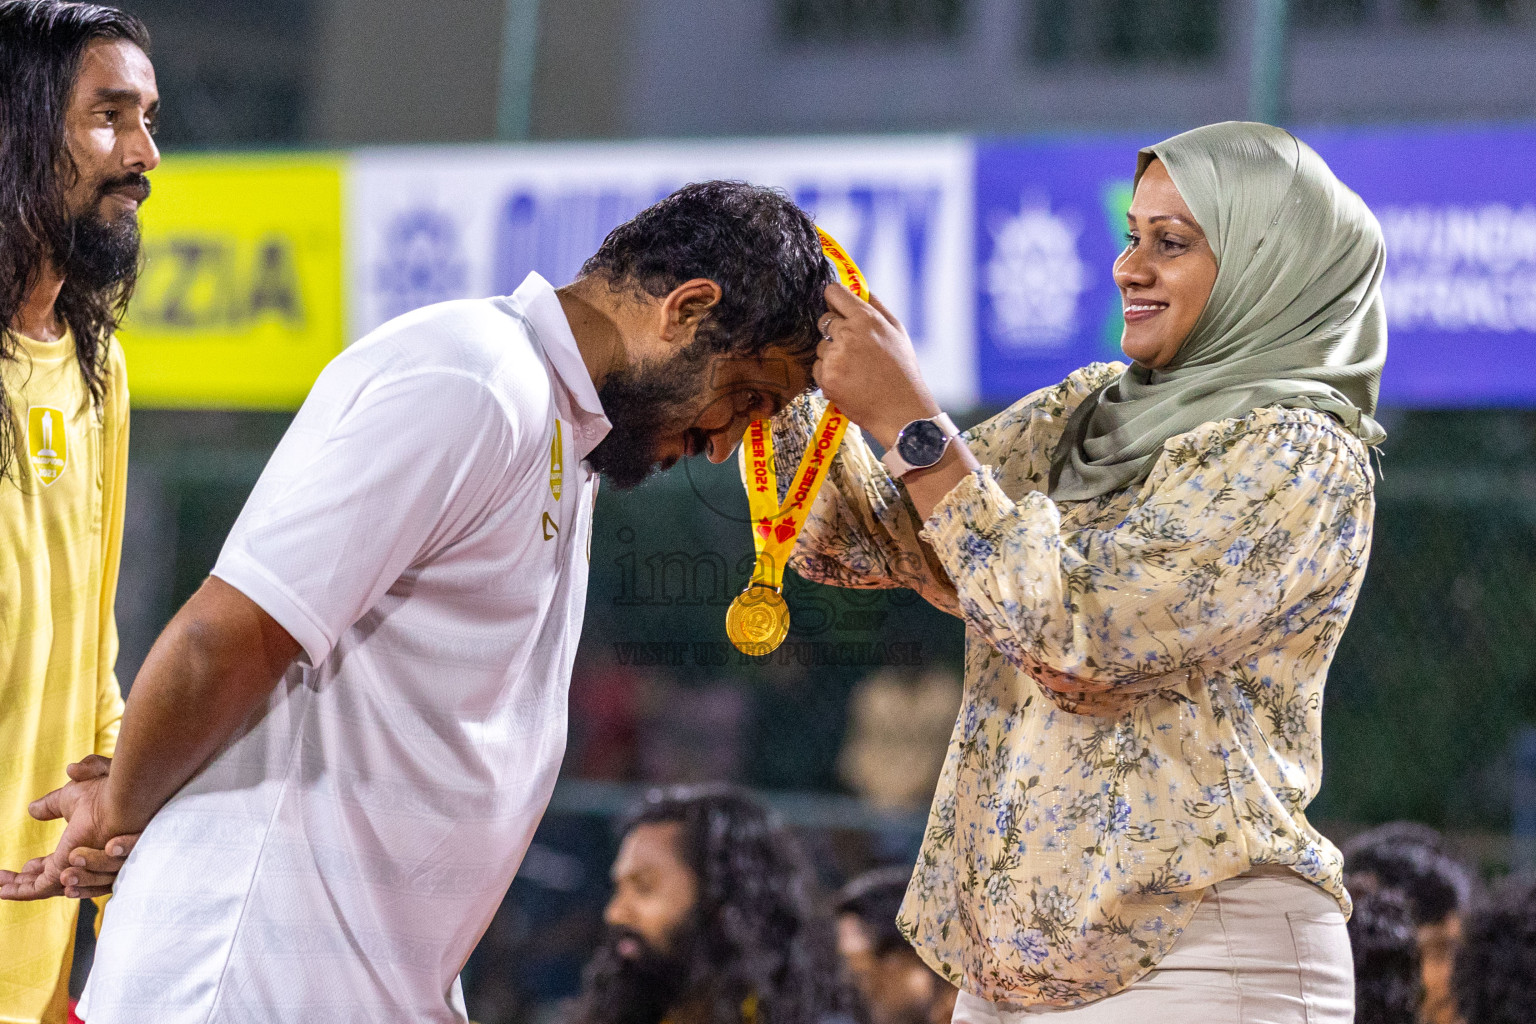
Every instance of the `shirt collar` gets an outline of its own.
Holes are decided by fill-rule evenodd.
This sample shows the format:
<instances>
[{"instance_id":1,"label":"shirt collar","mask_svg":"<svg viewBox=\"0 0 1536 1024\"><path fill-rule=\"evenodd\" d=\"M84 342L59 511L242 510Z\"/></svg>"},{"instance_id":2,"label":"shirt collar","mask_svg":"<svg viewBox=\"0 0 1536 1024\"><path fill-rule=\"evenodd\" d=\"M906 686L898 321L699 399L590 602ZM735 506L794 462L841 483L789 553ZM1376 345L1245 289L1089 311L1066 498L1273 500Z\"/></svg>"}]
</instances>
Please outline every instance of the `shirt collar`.
<instances>
[{"instance_id":1,"label":"shirt collar","mask_svg":"<svg viewBox=\"0 0 1536 1024\"><path fill-rule=\"evenodd\" d=\"M511 297L511 303L529 326L542 349L551 368L575 404L573 412L578 420L576 443L581 459L597 445L611 428L554 287L537 272L530 272Z\"/></svg>"}]
</instances>

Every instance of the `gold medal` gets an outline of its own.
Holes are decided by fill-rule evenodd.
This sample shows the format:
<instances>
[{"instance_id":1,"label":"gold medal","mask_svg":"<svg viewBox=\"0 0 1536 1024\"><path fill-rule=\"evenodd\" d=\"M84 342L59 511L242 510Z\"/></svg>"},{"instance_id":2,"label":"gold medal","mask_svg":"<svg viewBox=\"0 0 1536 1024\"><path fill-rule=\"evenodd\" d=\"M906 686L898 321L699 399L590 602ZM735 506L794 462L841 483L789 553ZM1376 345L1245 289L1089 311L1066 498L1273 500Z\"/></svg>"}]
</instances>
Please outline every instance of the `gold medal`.
<instances>
[{"instance_id":1,"label":"gold medal","mask_svg":"<svg viewBox=\"0 0 1536 1024\"><path fill-rule=\"evenodd\" d=\"M754 583L734 599L726 613L726 631L731 642L744 653L762 655L770 653L782 643L789 629L790 617L786 602L778 591L766 585Z\"/></svg>"},{"instance_id":2,"label":"gold medal","mask_svg":"<svg viewBox=\"0 0 1536 1024\"><path fill-rule=\"evenodd\" d=\"M830 404L817 424L789 488L785 504L779 506L771 424L761 419L750 424L739 457L754 526L753 535L756 560L748 588L734 599L726 614L726 634L742 653L759 656L769 654L781 644L789 632L790 614L782 593L783 571L847 428L848 420ZM870 296L864 277L852 260L829 235L817 227L823 250L843 284L866 302Z\"/></svg>"}]
</instances>

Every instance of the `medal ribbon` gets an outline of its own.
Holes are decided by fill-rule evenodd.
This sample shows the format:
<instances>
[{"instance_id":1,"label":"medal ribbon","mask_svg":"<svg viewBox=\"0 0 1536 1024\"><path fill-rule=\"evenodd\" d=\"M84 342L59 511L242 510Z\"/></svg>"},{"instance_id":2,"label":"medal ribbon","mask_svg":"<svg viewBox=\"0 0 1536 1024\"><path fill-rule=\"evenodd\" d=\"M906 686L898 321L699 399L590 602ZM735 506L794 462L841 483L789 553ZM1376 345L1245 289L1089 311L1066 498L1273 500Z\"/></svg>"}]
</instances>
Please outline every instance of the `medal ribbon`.
<instances>
[{"instance_id":1,"label":"medal ribbon","mask_svg":"<svg viewBox=\"0 0 1536 1024\"><path fill-rule=\"evenodd\" d=\"M750 424L740 453L746 481L756 560L749 586L762 585L781 591L784 569L845 434L849 420L830 403L820 418L798 466L783 505L779 504L771 421L758 420ZM866 302L871 296L863 275L855 263L831 236L818 227L817 231L824 253L833 265L841 283Z\"/></svg>"},{"instance_id":2,"label":"medal ribbon","mask_svg":"<svg viewBox=\"0 0 1536 1024\"><path fill-rule=\"evenodd\" d=\"M753 537L756 559L750 585L764 585L780 591L785 566L828 472L848 426L848 419L830 404L821 417L801 459L783 505L779 504L771 423L759 420L749 425L741 456L746 473L749 508L753 521Z\"/></svg>"}]
</instances>

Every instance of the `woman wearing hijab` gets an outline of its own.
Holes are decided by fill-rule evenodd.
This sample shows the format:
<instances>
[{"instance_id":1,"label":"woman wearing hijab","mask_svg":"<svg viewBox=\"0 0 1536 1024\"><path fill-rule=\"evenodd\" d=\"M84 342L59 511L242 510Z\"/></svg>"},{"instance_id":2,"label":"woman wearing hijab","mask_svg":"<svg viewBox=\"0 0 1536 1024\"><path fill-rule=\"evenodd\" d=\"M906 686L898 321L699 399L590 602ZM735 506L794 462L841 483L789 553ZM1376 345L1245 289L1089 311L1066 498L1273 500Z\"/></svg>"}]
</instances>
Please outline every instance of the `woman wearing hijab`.
<instances>
[{"instance_id":1,"label":"woman wearing hijab","mask_svg":"<svg viewBox=\"0 0 1536 1024\"><path fill-rule=\"evenodd\" d=\"M966 691L899 924L926 961L963 991L954 1020L987 1024L1055 1016L1073 1022L1318 1024L1352 1019L1352 974L1340 853L1303 816L1320 783L1323 681L1365 574L1375 500L1367 449L1385 437L1372 418L1387 339L1379 290L1385 254L1377 221L1313 151L1285 131L1265 125L1229 123L1197 129L1140 152L1127 248L1113 267L1125 308L1124 364L1087 366L955 439L921 379L906 333L886 311L833 287L815 374L826 396L889 451L881 461L851 431L792 562L809 579L856 587L910 587L967 623ZM793 465L822 402L804 398L775 421L782 460Z\"/></svg>"}]
</instances>

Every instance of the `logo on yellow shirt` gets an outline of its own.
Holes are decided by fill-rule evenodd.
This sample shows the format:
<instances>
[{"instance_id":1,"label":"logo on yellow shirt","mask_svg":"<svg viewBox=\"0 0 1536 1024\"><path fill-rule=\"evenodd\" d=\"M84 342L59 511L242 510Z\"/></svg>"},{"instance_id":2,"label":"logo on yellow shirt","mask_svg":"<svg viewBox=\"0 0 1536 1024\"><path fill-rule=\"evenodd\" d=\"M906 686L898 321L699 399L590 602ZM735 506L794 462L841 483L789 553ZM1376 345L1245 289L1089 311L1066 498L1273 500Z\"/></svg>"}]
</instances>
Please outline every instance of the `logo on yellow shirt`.
<instances>
[{"instance_id":1,"label":"logo on yellow shirt","mask_svg":"<svg viewBox=\"0 0 1536 1024\"><path fill-rule=\"evenodd\" d=\"M34 406L29 409L28 430L28 444L31 462L38 478L45 487L52 484L62 473L67 463L67 446L64 415L60 410L48 407Z\"/></svg>"}]
</instances>

